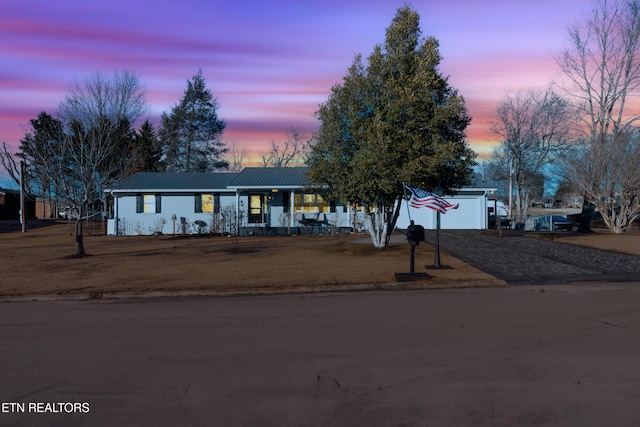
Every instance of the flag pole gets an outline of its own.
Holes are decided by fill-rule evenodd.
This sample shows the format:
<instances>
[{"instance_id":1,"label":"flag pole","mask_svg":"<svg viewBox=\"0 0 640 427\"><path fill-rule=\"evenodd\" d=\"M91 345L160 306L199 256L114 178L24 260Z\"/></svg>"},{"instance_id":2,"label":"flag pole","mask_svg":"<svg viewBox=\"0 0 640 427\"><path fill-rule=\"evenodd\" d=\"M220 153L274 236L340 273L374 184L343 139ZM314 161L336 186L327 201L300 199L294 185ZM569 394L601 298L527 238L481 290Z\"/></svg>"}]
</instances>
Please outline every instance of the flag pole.
<instances>
[{"instance_id":1,"label":"flag pole","mask_svg":"<svg viewBox=\"0 0 640 427\"><path fill-rule=\"evenodd\" d=\"M450 269L453 267L446 265L442 265L440 259L440 240L441 218L441 213L438 209L437 212L436 236L435 241L436 239L435 246L435 257L434 264L430 266L426 264L425 268L430 269Z\"/></svg>"},{"instance_id":2,"label":"flag pole","mask_svg":"<svg viewBox=\"0 0 640 427\"><path fill-rule=\"evenodd\" d=\"M408 217L411 224L411 216L409 206L409 200L407 200L407 195L406 186L404 182L402 182L404 195L404 199L407 207Z\"/></svg>"},{"instance_id":3,"label":"flag pole","mask_svg":"<svg viewBox=\"0 0 640 427\"><path fill-rule=\"evenodd\" d=\"M440 259L440 241L439 236L440 238L441 219L441 215L440 211L437 211L437 217L436 238L436 251L435 255L434 266L432 267L438 268L442 267L441 266Z\"/></svg>"}]
</instances>

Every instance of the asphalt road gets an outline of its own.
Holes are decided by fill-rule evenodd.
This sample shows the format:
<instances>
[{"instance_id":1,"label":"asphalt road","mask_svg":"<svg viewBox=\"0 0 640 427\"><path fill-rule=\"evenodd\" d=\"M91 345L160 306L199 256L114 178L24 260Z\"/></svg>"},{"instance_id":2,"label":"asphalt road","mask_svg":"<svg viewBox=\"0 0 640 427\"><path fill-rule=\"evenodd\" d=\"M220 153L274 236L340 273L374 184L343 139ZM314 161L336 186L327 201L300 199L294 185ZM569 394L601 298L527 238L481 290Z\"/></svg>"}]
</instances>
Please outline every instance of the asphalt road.
<instances>
[{"instance_id":1,"label":"asphalt road","mask_svg":"<svg viewBox=\"0 0 640 427\"><path fill-rule=\"evenodd\" d=\"M575 282L595 282L604 281L617 282L640 281L640 256L595 249L576 245L559 243L548 240L518 235L499 237L497 231L459 230L440 230L440 245L441 249L479 269L507 282L511 285L563 284ZM436 231L427 230L424 235L430 244L435 244Z\"/></svg>"},{"instance_id":2,"label":"asphalt road","mask_svg":"<svg viewBox=\"0 0 640 427\"><path fill-rule=\"evenodd\" d=\"M387 426L391 425L464 426L562 425L571 426L638 426L640 417L640 284L615 283L457 290L362 292L243 297L219 297L117 301L75 301L0 303L0 425L103 426L238 426Z\"/></svg>"}]
</instances>

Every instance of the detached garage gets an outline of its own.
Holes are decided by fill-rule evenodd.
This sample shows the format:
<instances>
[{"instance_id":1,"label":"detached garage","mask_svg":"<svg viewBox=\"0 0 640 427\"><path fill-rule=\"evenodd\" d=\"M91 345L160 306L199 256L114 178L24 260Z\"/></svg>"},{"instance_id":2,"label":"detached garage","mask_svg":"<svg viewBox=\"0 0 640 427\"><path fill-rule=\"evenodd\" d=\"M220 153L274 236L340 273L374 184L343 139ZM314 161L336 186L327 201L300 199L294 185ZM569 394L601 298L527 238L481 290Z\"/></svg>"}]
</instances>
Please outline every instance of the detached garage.
<instances>
[{"instance_id":1,"label":"detached garage","mask_svg":"<svg viewBox=\"0 0 640 427\"><path fill-rule=\"evenodd\" d=\"M493 206L493 202L489 202L489 197L497 190L494 188L461 188L454 196L442 196L445 200L453 204L459 204L459 208L450 210L445 214L441 214L441 229L488 229L488 208ZM401 229L406 229L410 223L410 219L427 229L437 229L437 211L427 208L407 208L408 204L403 202L403 205L396 226Z\"/></svg>"}]
</instances>

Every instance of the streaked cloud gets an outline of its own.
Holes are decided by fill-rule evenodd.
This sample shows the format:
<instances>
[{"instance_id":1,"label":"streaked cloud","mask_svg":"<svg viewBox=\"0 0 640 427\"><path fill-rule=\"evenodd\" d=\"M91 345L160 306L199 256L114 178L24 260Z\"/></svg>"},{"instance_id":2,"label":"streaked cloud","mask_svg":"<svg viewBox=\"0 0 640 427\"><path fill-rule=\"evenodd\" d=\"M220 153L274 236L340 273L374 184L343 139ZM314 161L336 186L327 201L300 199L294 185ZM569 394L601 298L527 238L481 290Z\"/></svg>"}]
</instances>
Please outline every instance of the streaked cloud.
<instances>
[{"instance_id":1,"label":"streaked cloud","mask_svg":"<svg viewBox=\"0 0 640 427\"><path fill-rule=\"evenodd\" d=\"M88 2L84 0L34 1L5 0L0 8L0 140L16 147L30 119L42 110L53 111L66 94L72 82L99 71L106 73L126 69L136 72L147 91L150 117L155 120L179 101L189 80L201 67L209 87L220 102L220 114L228 123L225 139L236 140L254 151L284 137L284 131L293 126L310 133L318 124L313 114L330 92L331 86L340 82L357 53L367 57L376 45L384 41L385 30L402 2L351 0L295 1L291 0L218 2L154 0L112 0L108 2ZM584 0L521 2L501 0L482 2L471 0L454 0L447 2L416 2L424 34L438 38L443 59L441 69L465 98L473 121L468 133L469 142L478 152L487 153L496 142L488 129L488 123L498 101L506 92L526 86L545 85L558 74L552 55L563 45L566 27L581 18L588 5Z\"/></svg>"}]
</instances>

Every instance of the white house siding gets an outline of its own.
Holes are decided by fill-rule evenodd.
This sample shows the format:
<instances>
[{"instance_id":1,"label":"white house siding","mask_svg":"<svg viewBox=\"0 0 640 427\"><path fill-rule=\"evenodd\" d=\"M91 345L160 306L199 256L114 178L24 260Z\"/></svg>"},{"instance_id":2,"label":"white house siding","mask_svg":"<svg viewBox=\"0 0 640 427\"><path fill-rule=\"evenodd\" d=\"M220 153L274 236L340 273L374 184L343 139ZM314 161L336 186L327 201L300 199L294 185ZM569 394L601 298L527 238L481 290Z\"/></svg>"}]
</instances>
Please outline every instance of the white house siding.
<instances>
[{"instance_id":1,"label":"white house siding","mask_svg":"<svg viewBox=\"0 0 640 427\"><path fill-rule=\"evenodd\" d=\"M143 194L159 194L161 199L160 206L160 212L148 213L136 213L136 194L126 194L117 196L114 203L115 219L109 220L108 229L108 234L132 235L173 234L195 234L200 231L209 231L214 226L228 228L229 224L228 220L223 224L224 215L214 214L208 212L200 213L195 212L195 193L155 193L149 192ZM228 211L235 212L235 195L230 193L220 194L220 204L221 212L228 215ZM202 230L195 221L200 221L205 224ZM212 194L204 191L200 194Z\"/></svg>"},{"instance_id":2,"label":"white house siding","mask_svg":"<svg viewBox=\"0 0 640 427\"><path fill-rule=\"evenodd\" d=\"M444 197L444 199L453 204L459 203L459 208L450 210L445 214L441 214L441 229L486 229L488 225L487 212L487 198L483 195L457 195L450 197ZM410 223L409 215L414 223L422 226L426 229L437 229L437 211L427 208L410 208L407 212L407 202L403 202L403 205L396 226L401 229L406 229Z\"/></svg>"},{"instance_id":3,"label":"white house siding","mask_svg":"<svg viewBox=\"0 0 640 427\"><path fill-rule=\"evenodd\" d=\"M289 215L279 201L271 204L265 212L265 222L257 223L249 223L249 194L220 193L220 214L202 213L195 213L195 193L160 194L161 200L161 213L136 213L136 194L121 194L116 197L115 212L117 220L108 220L108 234L116 234L116 225L119 235L150 235L159 233L166 234L196 234L200 231L207 232L214 230L233 233L237 232L236 227L300 227L294 206L289 205ZM441 216L441 229L486 229L488 224L487 215L487 197L477 195L469 196L457 195L452 197L444 197L448 202L460 204L459 208L450 210ZM426 229L435 229L437 225L436 211L426 208L417 209L409 207L407 212L407 202L403 202L396 228L406 229L412 220ZM324 212L327 226L342 228L352 227L357 231L365 230L364 212L352 212L350 207L345 213L342 205L337 205L334 212ZM308 218L318 212L303 212ZM202 230L195 221L201 221L205 224ZM204 190L201 194L212 194Z\"/></svg>"}]
</instances>

